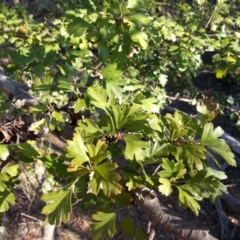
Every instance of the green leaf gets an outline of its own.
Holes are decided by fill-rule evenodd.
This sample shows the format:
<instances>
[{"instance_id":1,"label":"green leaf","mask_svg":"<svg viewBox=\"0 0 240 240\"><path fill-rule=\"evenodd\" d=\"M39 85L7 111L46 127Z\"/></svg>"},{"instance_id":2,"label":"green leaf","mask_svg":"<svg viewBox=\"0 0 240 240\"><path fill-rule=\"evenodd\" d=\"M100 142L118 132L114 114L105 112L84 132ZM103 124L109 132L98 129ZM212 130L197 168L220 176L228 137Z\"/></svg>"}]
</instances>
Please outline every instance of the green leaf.
<instances>
[{"instance_id":1,"label":"green leaf","mask_svg":"<svg viewBox=\"0 0 240 240\"><path fill-rule=\"evenodd\" d=\"M121 193L122 189L121 185L116 182L120 180L120 178L121 178L119 174L112 172L113 170L117 168L117 164L111 162L111 161L107 161L103 163L96 166L90 175L90 185L89 185L93 193L97 195L99 193L100 189L102 189L105 195L109 197L112 194L116 195L117 194Z\"/></svg>"},{"instance_id":2,"label":"green leaf","mask_svg":"<svg viewBox=\"0 0 240 240\"><path fill-rule=\"evenodd\" d=\"M20 145L18 145L18 149L25 157L29 157L33 159L37 158L42 155L38 152L38 149L34 146L35 142L36 141L29 141L24 143L23 143Z\"/></svg>"},{"instance_id":3,"label":"green leaf","mask_svg":"<svg viewBox=\"0 0 240 240\"><path fill-rule=\"evenodd\" d=\"M88 95L93 99L95 100L90 102L95 106L105 110L107 105L108 105L107 102L107 93L105 89L102 89L104 88L100 86L97 86L93 87L89 87L87 91Z\"/></svg>"},{"instance_id":4,"label":"green leaf","mask_svg":"<svg viewBox=\"0 0 240 240\"><path fill-rule=\"evenodd\" d=\"M227 70L229 69L225 66L221 67L216 70L216 78L217 78L221 79L227 75Z\"/></svg>"},{"instance_id":5,"label":"green leaf","mask_svg":"<svg viewBox=\"0 0 240 240\"><path fill-rule=\"evenodd\" d=\"M232 54L228 54L228 56L226 58L226 62L229 63L236 63L236 61L237 61L235 56Z\"/></svg>"},{"instance_id":6,"label":"green leaf","mask_svg":"<svg viewBox=\"0 0 240 240\"><path fill-rule=\"evenodd\" d=\"M134 170L126 169L125 168L124 175L124 179L126 179L126 186L128 189L128 191L130 191L137 188L138 187L146 186L145 185L145 180L140 177L141 176L136 175L136 172Z\"/></svg>"},{"instance_id":7,"label":"green leaf","mask_svg":"<svg viewBox=\"0 0 240 240\"><path fill-rule=\"evenodd\" d=\"M194 144L181 144L177 149L177 154L176 158L179 160L183 160L182 159L190 165L196 164L197 165L201 165L206 158L205 155L205 147L200 145Z\"/></svg>"},{"instance_id":8,"label":"green leaf","mask_svg":"<svg viewBox=\"0 0 240 240\"><path fill-rule=\"evenodd\" d=\"M170 143L162 143L162 144L158 142L155 142L155 143L151 145L151 147L149 151L149 157L152 158L157 159L164 156L168 156L169 155L170 147Z\"/></svg>"},{"instance_id":9,"label":"green leaf","mask_svg":"<svg viewBox=\"0 0 240 240\"><path fill-rule=\"evenodd\" d=\"M126 143L126 147L124 153L126 159L139 161L143 161L145 158L147 153L145 150L145 149L150 147L150 146L147 142L140 140L144 137L140 134L133 134L135 135L130 135L124 136L124 139Z\"/></svg>"},{"instance_id":10,"label":"green leaf","mask_svg":"<svg viewBox=\"0 0 240 240\"><path fill-rule=\"evenodd\" d=\"M0 192L2 192L6 190L7 186L5 183L6 182L10 181L9 180L9 178L6 174L0 173Z\"/></svg>"},{"instance_id":11,"label":"green leaf","mask_svg":"<svg viewBox=\"0 0 240 240\"><path fill-rule=\"evenodd\" d=\"M148 175L150 174L147 174L143 166L142 169L145 179L145 182L153 186L154 184L154 183L150 176Z\"/></svg>"},{"instance_id":12,"label":"green leaf","mask_svg":"<svg viewBox=\"0 0 240 240\"><path fill-rule=\"evenodd\" d=\"M42 214L48 214L47 217L47 221L51 224L60 225L62 221L63 222L65 223L69 219L70 215L72 212L72 198L74 187L74 185L71 185L70 187L62 189L57 191L53 191L47 194L44 194L41 199L49 204L45 206L42 211Z\"/></svg>"},{"instance_id":13,"label":"green leaf","mask_svg":"<svg viewBox=\"0 0 240 240\"><path fill-rule=\"evenodd\" d=\"M110 55L109 49L108 45L104 42L98 42L99 56L103 59L105 59L109 57Z\"/></svg>"},{"instance_id":14,"label":"green leaf","mask_svg":"<svg viewBox=\"0 0 240 240\"><path fill-rule=\"evenodd\" d=\"M171 192L172 194L173 189L172 189L170 181L166 178L160 178L159 181L161 184L158 188L161 193L166 196L170 196Z\"/></svg>"},{"instance_id":15,"label":"green leaf","mask_svg":"<svg viewBox=\"0 0 240 240\"><path fill-rule=\"evenodd\" d=\"M123 97L123 92L122 85L123 87L126 83L124 81L120 80L116 81L114 81L108 82L106 83L106 87L108 95L114 94L117 99L122 99Z\"/></svg>"},{"instance_id":16,"label":"green leaf","mask_svg":"<svg viewBox=\"0 0 240 240\"><path fill-rule=\"evenodd\" d=\"M19 164L18 166L18 164L14 164L14 165L9 166L5 168L4 167L4 172L11 176L12 177L14 177L18 175Z\"/></svg>"},{"instance_id":17,"label":"green leaf","mask_svg":"<svg viewBox=\"0 0 240 240\"><path fill-rule=\"evenodd\" d=\"M74 166L79 167L85 162L89 162L89 158L87 154L87 149L85 146L80 133L78 132L80 131L76 131L74 134L72 142L71 140L67 141L67 145L65 148L66 152L67 152L66 156L69 158L72 158L72 162L71 162Z\"/></svg>"},{"instance_id":18,"label":"green leaf","mask_svg":"<svg viewBox=\"0 0 240 240\"><path fill-rule=\"evenodd\" d=\"M155 98L146 98L148 99L141 100L142 105L141 106L143 109L149 113L159 113L159 109L160 109L157 103L158 103L158 100Z\"/></svg>"},{"instance_id":19,"label":"green leaf","mask_svg":"<svg viewBox=\"0 0 240 240\"><path fill-rule=\"evenodd\" d=\"M62 113L55 111L52 112L52 117L56 119L56 121L60 122L64 122L64 119Z\"/></svg>"},{"instance_id":20,"label":"green leaf","mask_svg":"<svg viewBox=\"0 0 240 240\"><path fill-rule=\"evenodd\" d=\"M198 101L196 106L197 110L197 119L200 120L201 123L207 123L211 121L217 116L218 112L218 105L213 102L212 99L206 98L204 98L203 101L201 100Z\"/></svg>"},{"instance_id":21,"label":"green leaf","mask_svg":"<svg viewBox=\"0 0 240 240\"><path fill-rule=\"evenodd\" d=\"M107 151L107 149L108 145L103 141L99 139L95 147L93 144L88 144L87 147L89 155L90 158L94 165L96 166L101 162L106 159L109 155L109 151Z\"/></svg>"},{"instance_id":22,"label":"green leaf","mask_svg":"<svg viewBox=\"0 0 240 240\"><path fill-rule=\"evenodd\" d=\"M85 99L79 98L78 98L75 105L74 109L74 113L77 113L86 109L87 108Z\"/></svg>"},{"instance_id":23,"label":"green leaf","mask_svg":"<svg viewBox=\"0 0 240 240\"><path fill-rule=\"evenodd\" d=\"M128 1L127 6L127 8L134 9L134 8L138 9L142 9L142 6L143 8L145 4L145 0L128 0L127 3Z\"/></svg>"},{"instance_id":24,"label":"green leaf","mask_svg":"<svg viewBox=\"0 0 240 240\"><path fill-rule=\"evenodd\" d=\"M91 236L93 239L94 240L99 240L105 239L106 235L108 235L112 239L116 231L115 227L116 213L114 212L109 213L105 212L97 212L97 213L92 215L92 220L93 222L91 226L92 230L91 232Z\"/></svg>"},{"instance_id":25,"label":"green leaf","mask_svg":"<svg viewBox=\"0 0 240 240\"><path fill-rule=\"evenodd\" d=\"M127 237L132 237L135 233L135 228L134 224L130 215L129 214L123 218L118 225L118 227L122 232L123 235Z\"/></svg>"},{"instance_id":26,"label":"green leaf","mask_svg":"<svg viewBox=\"0 0 240 240\"><path fill-rule=\"evenodd\" d=\"M175 182L176 180L180 179L184 179L184 176L186 172L186 170L185 166L182 161L180 161L176 163L172 160L171 161L168 159L164 158L162 161L162 168L164 169L157 173L162 178L170 178L170 180Z\"/></svg>"},{"instance_id":27,"label":"green leaf","mask_svg":"<svg viewBox=\"0 0 240 240\"><path fill-rule=\"evenodd\" d=\"M78 124L80 129L95 135L96 136L100 136L104 134L104 131L100 128L98 124L97 124L91 119L84 119Z\"/></svg>"},{"instance_id":28,"label":"green leaf","mask_svg":"<svg viewBox=\"0 0 240 240\"><path fill-rule=\"evenodd\" d=\"M139 44L142 48L143 49L147 49L148 45L148 35L146 33L139 31L135 31L131 33L131 37L132 41L137 42L135 43L139 43Z\"/></svg>"},{"instance_id":29,"label":"green leaf","mask_svg":"<svg viewBox=\"0 0 240 240\"><path fill-rule=\"evenodd\" d=\"M201 139L201 144L209 148L216 153L223 157L229 165L236 166L236 163L234 159L234 155L227 144L226 143L223 139L219 139L220 136L224 133L221 127L217 127L217 128L213 130L213 124L211 123L206 123L204 127Z\"/></svg>"},{"instance_id":30,"label":"green leaf","mask_svg":"<svg viewBox=\"0 0 240 240\"><path fill-rule=\"evenodd\" d=\"M206 169L207 170L202 170L198 172L197 173L197 174L188 180L186 185L182 186L182 189L185 188L185 190L190 190L188 191L192 194L196 193L195 198L197 195L202 198L209 197L210 192L211 193L214 193L220 188L221 184L219 180L214 177L216 176L212 175L209 175L212 173Z\"/></svg>"},{"instance_id":31,"label":"green leaf","mask_svg":"<svg viewBox=\"0 0 240 240\"><path fill-rule=\"evenodd\" d=\"M46 125L47 123L46 119L42 118L41 120L34 122L29 126L28 130L34 132L34 134L38 134Z\"/></svg>"},{"instance_id":32,"label":"green leaf","mask_svg":"<svg viewBox=\"0 0 240 240\"><path fill-rule=\"evenodd\" d=\"M148 236L141 228L137 227L135 233L134 240L147 240L150 238Z\"/></svg>"},{"instance_id":33,"label":"green leaf","mask_svg":"<svg viewBox=\"0 0 240 240\"><path fill-rule=\"evenodd\" d=\"M189 208L193 211L194 214L198 216L199 210L200 210L200 206L196 200L191 196L189 192L187 192L181 188L182 187L177 186L179 193L179 197L178 195L180 205L184 208L188 207Z\"/></svg>"},{"instance_id":34,"label":"green leaf","mask_svg":"<svg viewBox=\"0 0 240 240\"><path fill-rule=\"evenodd\" d=\"M103 78L107 81L116 81L121 78L122 73L123 72L117 69L117 65L118 64L114 63L112 64L111 64L102 69L101 72L103 76Z\"/></svg>"},{"instance_id":35,"label":"green leaf","mask_svg":"<svg viewBox=\"0 0 240 240\"><path fill-rule=\"evenodd\" d=\"M67 29L69 33L74 35L75 36L80 36L84 33L86 29L90 27L91 25L83 19L78 17L79 18L74 18L72 22L69 24Z\"/></svg>"},{"instance_id":36,"label":"green leaf","mask_svg":"<svg viewBox=\"0 0 240 240\"><path fill-rule=\"evenodd\" d=\"M142 14L135 14L131 15L131 20L136 23L138 24L139 23L145 26L150 24L151 21L150 20L148 17Z\"/></svg>"},{"instance_id":37,"label":"green leaf","mask_svg":"<svg viewBox=\"0 0 240 240\"><path fill-rule=\"evenodd\" d=\"M4 161L8 159L6 158L8 158L10 153L9 152L8 148L3 144L0 144L0 159Z\"/></svg>"},{"instance_id":38,"label":"green leaf","mask_svg":"<svg viewBox=\"0 0 240 240\"><path fill-rule=\"evenodd\" d=\"M188 129L185 122L185 117L180 112L176 111L175 111L174 115L168 114L163 118L166 119L169 125L168 129L169 133L169 136L170 140L174 141L183 136L187 135L188 131Z\"/></svg>"},{"instance_id":39,"label":"green leaf","mask_svg":"<svg viewBox=\"0 0 240 240\"><path fill-rule=\"evenodd\" d=\"M13 194L14 193L9 192L7 189L3 192L1 192L0 197L0 212L4 212L8 211L10 206L8 205L10 204L14 205L15 203L15 198Z\"/></svg>"},{"instance_id":40,"label":"green leaf","mask_svg":"<svg viewBox=\"0 0 240 240\"><path fill-rule=\"evenodd\" d=\"M210 174L221 180L227 179L227 174L226 176L225 172L221 171L219 171L210 167L207 168L207 169Z\"/></svg>"}]
</instances>

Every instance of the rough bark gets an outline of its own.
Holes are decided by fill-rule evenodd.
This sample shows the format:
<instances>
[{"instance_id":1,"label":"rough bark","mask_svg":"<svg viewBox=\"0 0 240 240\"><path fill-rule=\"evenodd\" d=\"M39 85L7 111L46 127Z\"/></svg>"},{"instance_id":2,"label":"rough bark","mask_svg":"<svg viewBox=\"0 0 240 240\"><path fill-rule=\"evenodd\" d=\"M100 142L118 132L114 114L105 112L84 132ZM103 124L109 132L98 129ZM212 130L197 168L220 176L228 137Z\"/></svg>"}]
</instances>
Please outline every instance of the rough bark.
<instances>
[{"instance_id":1,"label":"rough bark","mask_svg":"<svg viewBox=\"0 0 240 240\"><path fill-rule=\"evenodd\" d=\"M147 188L138 188L134 193L134 200L144 211L153 225L169 232L179 239L188 240L218 240L207 231L202 229L198 229L195 225L194 227L191 223L185 221L176 215L176 213L172 212L164 206L159 200L155 192Z\"/></svg>"},{"instance_id":2,"label":"rough bark","mask_svg":"<svg viewBox=\"0 0 240 240\"><path fill-rule=\"evenodd\" d=\"M4 70L0 68L0 88L7 94L11 97L14 97L16 100L16 107L28 107L32 105L36 105L39 104L38 100L32 96L27 92L27 88L26 86L15 81L10 77L8 75Z\"/></svg>"}]
</instances>

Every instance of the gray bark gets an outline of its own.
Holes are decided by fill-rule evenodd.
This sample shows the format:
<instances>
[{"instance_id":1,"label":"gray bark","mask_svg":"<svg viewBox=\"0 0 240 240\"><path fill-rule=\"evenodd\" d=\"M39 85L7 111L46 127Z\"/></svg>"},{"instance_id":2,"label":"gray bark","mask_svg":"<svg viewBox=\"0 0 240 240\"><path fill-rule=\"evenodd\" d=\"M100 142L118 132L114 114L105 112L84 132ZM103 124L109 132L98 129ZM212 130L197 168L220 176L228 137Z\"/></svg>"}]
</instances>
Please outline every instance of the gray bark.
<instances>
[{"instance_id":1,"label":"gray bark","mask_svg":"<svg viewBox=\"0 0 240 240\"><path fill-rule=\"evenodd\" d=\"M14 98L20 102L17 102L21 104L20 107L28 107L32 105L36 105L39 104L39 101L28 93L27 91L27 87L26 86L15 81L10 77L8 75L4 70L0 68L0 88L6 93L10 96Z\"/></svg>"},{"instance_id":2,"label":"gray bark","mask_svg":"<svg viewBox=\"0 0 240 240\"><path fill-rule=\"evenodd\" d=\"M147 188L140 188L134 191L134 200L146 214L151 222L153 226L161 228L174 235L177 239L190 240L218 240L210 234L207 230L199 229L195 226L190 223L185 221L181 218L175 215L176 213L163 206L160 202L155 192Z\"/></svg>"}]
</instances>

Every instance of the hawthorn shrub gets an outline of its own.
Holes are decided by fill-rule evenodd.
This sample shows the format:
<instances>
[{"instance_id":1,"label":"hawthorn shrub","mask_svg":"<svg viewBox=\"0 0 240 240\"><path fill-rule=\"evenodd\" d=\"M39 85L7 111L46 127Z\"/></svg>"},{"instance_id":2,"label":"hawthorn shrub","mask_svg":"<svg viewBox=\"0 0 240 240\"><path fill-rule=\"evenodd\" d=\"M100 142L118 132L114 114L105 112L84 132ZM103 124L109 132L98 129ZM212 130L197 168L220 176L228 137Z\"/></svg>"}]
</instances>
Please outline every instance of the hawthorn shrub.
<instances>
[{"instance_id":1,"label":"hawthorn shrub","mask_svg":"<svg viewBox=\"0 0 240 240\"><path fill-rule=\"evenodd\" d=\"M214 158L212 152L218 154L230 165L235 165L234 157L225 141L220 138L224 131L220 127L214 128L212 122L218 111L216 105L209 99L197 102L197 117L187 116L179 112L162 116L159 111L167 104L165 87L166 83L175 84L179 79L186 82L186 86L191 86L191 81L203 68L201 56L205 51L217 51L212 68L215 69L217 77L222 78L229 70L238 77L239 55L240 50L238 45L240 17L235 17L235 6L219 1L215 6L205 1L194 1L194 5L183 1L169 5L168 1L120 0L116 1L107 0L103 1L69 1L69 5L61 0L51 15L51 9L42 13L42 19L29 14L28 10L20 5L13 8L0 4L0 47L1 65L18 83L27 85L30 93L39 102L27 108L22 107L15 110L10 116L1 118L1 133L0 156L1 160L0 187L0 212L8 211L9 205L15 203L13 188L18 184L17 179L21 171L20 165L29 166L36 162L44 164L48 176L65 182L49 191L42 191L42 199L46 204L42 211L49 223L57 225L67 221L72 211L72 205L76 200L81 199L79 207L96 210L92 217L92 239L103 239L105 235L113 237L115 233L116 216L125 208L132 206L134 189L146 186L169 197L174 190L178 191L178 203L183 207L189 207L197 216L200 209L199 201L209 197L214 204L225 188L220 180L226 178L224 172L213 169L207 161L209 155L218 165L218 160ZM145 236L129 214L120 223L124 233L134 236ZM69 137L65 137L62 147L47 144L48 131L60 139L67 130ZM1 111L7 113L10 108L11 98L1 91ZM160 166L155 173L148 166ZM46 141L41 144L37 144L43 137ZM207 18L201 13L206 11ZM123 229L132 228L130 232ZM234 13L229 17L230 10ZM2 72L0 78L3 84Z\"/></svg>"}]
</instances>

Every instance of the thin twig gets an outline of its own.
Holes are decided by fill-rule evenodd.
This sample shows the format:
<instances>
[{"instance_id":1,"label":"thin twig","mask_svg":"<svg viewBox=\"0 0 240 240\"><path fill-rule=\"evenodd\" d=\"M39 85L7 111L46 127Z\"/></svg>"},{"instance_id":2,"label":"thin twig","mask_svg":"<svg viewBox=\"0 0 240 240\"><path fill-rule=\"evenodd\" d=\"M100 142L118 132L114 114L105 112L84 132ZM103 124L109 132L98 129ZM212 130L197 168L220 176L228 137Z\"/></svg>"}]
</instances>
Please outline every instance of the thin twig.
<instances>
[{"instance_id":1,"label":"thin twig","mask_svg":"<svg viewBox=\"0 0 240 240\"><path fill-rule=\"evenodd\" d=\"M21 215L30 219L32 219L36 221L41 223L42 225L42 221L36 218L26 214L25 213L21 213Z\"/></svg>"},{"instance_id":2,"label":"thin twig","mask_svg":"<svg viewBox=\"0 0 240 240\"><path fill-rule=\"evenodd\" d=\"M189 98L184 98L179 95L181 94L176 94L176 96L169 96L167 95L166 97L171 100L175 100L173 101L178 100L184 102L190 103L194 100ZM235 107L231 107L223 105L218 103L218 106L221 108L227 109L231 111L232 112L236 113L240 113L240 109L239 109Z\"/></svg>"},{"instance_id":3,"label":"thin twig","mask_svg":"<svg viewBox=\"0 0 240 240\"><path fill-rule=\"evenodd\" d=\"M213 10L209 19L206 25L205 24L205 29L207 29L212 20L213 16L213 12L217 9L217 5L216 5Z\"/></svg>"}]
</instances>

